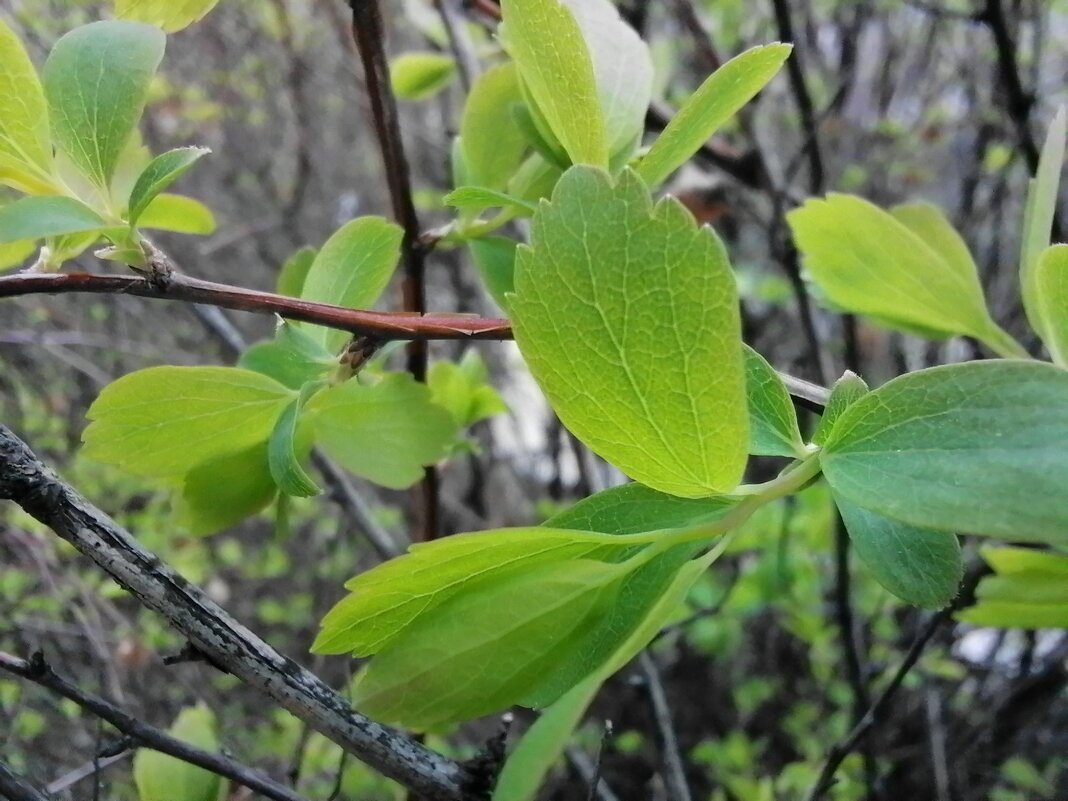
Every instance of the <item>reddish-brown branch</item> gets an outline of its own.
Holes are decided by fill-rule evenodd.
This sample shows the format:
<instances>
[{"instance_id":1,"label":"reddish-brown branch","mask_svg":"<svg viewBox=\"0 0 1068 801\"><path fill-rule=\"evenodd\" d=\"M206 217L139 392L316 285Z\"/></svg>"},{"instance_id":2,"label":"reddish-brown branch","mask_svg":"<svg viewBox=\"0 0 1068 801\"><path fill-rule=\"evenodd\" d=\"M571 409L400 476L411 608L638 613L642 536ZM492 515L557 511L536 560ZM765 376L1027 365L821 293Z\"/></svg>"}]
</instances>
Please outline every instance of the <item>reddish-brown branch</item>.
<instances>
[{"instance_id":1,"label":"reddish-brown branch","mask_svg":"<svg viewBox=\"0 0 1068 801\"><path fill-rule=\"evenodd\" d=\"M207 281L176 273L163 282L153 281L146 277L87 273L47 274L18 273L0 277L0 298L34 294L62 294L75 293L120 294L207 304L222 308L264 314L276 314L284 318L316 324L382 340L414 341L479 339L502 340L512 339L508 320L444 314L426 315L357 310Z\"/></svg>"}]
</instances>

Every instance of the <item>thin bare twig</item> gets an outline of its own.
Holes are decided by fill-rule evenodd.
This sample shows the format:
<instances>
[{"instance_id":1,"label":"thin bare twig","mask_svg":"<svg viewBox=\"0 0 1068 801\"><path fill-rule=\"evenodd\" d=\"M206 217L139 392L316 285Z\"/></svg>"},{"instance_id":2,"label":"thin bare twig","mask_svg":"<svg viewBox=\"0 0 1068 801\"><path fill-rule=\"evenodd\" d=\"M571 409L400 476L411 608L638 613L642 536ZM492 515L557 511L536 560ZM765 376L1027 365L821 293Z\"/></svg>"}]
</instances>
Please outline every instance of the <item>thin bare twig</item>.
<instances>
[{"instance_id":1,"label":"thin bare twig","mask_svg":"<svg viewBox=\"0 0 1068 801\"><path fill-rule=\"evenodd\" d=\"M0 761L0 796L11 801L51 801L45 793L28 782L2 761Z\"/></svg>"},{"instance_id":2,"label":"thin bare twig","mask_svg":"<svg viewBox=\"0 0 1068 801\"><path fill-rule=\"evenodd\" d=\"M276 801L306 801L303 796L265 775L223 755L205 751L141 721L105 699L85 691L58 675L45 660L41 652L35 653L30 660L24 660L0 651L0 669L39 685L91 712L130 738L135 746L148 748L171 756L229 779Z\"/></svg>"},{"instance_id":3,"label":"thin bare twig","mask_svg":"<svg viewBox=\"0 0 1068 801\"><path fill-rule=\"evenodd\" d=\"M668 801L691 801L692 796L685 773L685 768L674 726L672 714L655 659L647 649L639 656L639 663L645 682L657 730L657 738L660 748L664 780L668 795Z\"/></svg>"}]
</instances>

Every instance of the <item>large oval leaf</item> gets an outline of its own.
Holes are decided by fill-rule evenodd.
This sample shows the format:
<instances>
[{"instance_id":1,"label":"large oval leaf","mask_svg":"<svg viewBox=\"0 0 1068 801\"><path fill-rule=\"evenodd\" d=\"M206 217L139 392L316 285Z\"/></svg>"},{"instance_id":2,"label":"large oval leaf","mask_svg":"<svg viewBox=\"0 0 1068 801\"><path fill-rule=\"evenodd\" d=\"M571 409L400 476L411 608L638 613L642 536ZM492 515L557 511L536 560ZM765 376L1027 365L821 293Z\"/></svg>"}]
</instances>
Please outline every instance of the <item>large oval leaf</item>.
<instances>
[{"instance_id":1,"label":"large oval leaf","mask_svg":"<svg viewBox=\"0 0 1068 801\"><path fill-rule=\"evenodd\" d=\"M530 247L521 247L517 258L515 292L510 304L517 342L533 373L564 424L596 452L635 479L658 490L687 498L726 493L737 485L745 465L748 446L746 387L735 284L723 246L710 230L698 228L692 217L671 197L653 205L648 192L636 174L626 169L615 186L605 172L587 167L573 167L560 179L550 204L543 204L535 216Z\"/></svg>"},{"instance_id":2,"label":"large oval leaf","mask_svg":"<svg viewBox=\"0 0 1068 801\"><path fill-rule=\"evenodd\" d=\"M866 509L918 527L1052 543L1068 543L1068 505L1064 500L1064 477L1068 472L1068 372L1041 362L1002 360L937 367L905 375L860 398L842 413L826 443L821 459L825 474L837 496Z\"/></svg>"},{"instance_id":3,"label":"large oval leaf","mask_svg":"<svg viewBox=\"0 0 1068 801\"><path fill-rule=\"evenodd\" d=\"M42 88L35 69L19 39L4 21L0 19L0 173L12 175L7 181L23 191L40 190L48 186L53 163L50 139L47 107Z\"/></svg>"},{"instance_id":4,"label":"large oval leaf","mask_svg":"<svg viewBox=\"0 0 1068 801\"><path fill-rule=\"evenodd\" d=\"M140 23L117 21L101 21L75 29L57 41L44 67L43 82L50 109L53 140L99 187L107 188L123 149L142 115L149 83L162 59L165 47L165 36L157 27Z\"/></svg>"}]
</instances>

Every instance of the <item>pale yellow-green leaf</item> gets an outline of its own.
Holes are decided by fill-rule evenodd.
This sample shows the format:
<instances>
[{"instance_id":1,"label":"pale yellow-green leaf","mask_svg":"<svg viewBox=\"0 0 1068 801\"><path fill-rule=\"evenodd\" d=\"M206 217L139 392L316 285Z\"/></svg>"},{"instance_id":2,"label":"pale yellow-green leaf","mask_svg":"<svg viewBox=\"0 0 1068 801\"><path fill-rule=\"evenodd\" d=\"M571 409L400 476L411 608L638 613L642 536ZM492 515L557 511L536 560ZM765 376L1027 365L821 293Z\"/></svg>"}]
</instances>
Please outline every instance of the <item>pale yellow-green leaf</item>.
<instances>
[{"instance_id":1,"label":"pale yellow-green leaf","mask_svg":"<svg viewBox=\"0 0 1068 801\"><path fill-rule=\"evenodd\" d=\"M1047 248L1039 257L1034 269L1035 298L1038 315L1042 322L1042 337L1054 361L1064 367L1068 367L1068 245L1060 244Z\"/></svg>"},{"instance_id":2,"label":"pale yellow-green leaf","mask_svg":"<svg viewBox=\"0 0 1068 801\"><path fill-rule=\"evenodd\" d=\"M213 213L206 205L192 198L176 194L162 193L153 198L138 218L137 224L138 228L165 230L180 233L199 235L209 235L214 232L216 225Z\"/></svg>"},{"instance_id":3,"label":"pale yellow-green leaf","mask_svg":"<svg viewBox=\"0 0 1068 801\"><path fill-rule=\"evenodd\" d=\"M116 0L115 7L116 16L121 19L143 22L158 26L168 33L174 33L202 19L218 4L219 0Z\"/></svg>"},{"instance_id":4,"label":"pale yellow-green leaf","mask_svg":"<svg viewBox=\"0 0 1068 801\"><path fill-rule=\"evenodd\" d=\"M11 176L24 175L27 180L48 186L53 164L47 105L39 78L20 40L4 21L0 18L0 181L4 180L5 172Z\"/></svg>"}]
</instances>

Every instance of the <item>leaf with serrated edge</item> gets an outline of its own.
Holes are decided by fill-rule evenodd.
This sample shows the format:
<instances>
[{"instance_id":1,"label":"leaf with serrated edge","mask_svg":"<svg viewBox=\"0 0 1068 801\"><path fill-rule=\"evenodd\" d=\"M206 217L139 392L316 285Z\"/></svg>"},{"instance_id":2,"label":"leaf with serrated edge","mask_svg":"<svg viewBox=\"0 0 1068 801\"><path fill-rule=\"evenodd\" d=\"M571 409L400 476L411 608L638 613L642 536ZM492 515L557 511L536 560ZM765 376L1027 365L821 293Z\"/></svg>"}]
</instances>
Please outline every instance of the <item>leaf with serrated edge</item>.
<instances>
[{"instance_id":1,"label":"leaf with serrated edge","mask_svg":"<svg viewBox=\"0 0 1068 801\"><path fill-rule=\"evenodd\" d=\"M672 119L637 166L638 173L649 186L657 186L693 156L723 124L727 122L775 76L792 50L792 45L775 43L750 49L730 60L706 79Z\"/></svg>"},{"instance_id":2,"label":"leaf with serrated edge","mask_svg":"<svg viewBox=\"0 0 1068 801\"><path fill-rule=\"evenodd\" d=\"M193 166L201 158L210 152L209 148L193 147L186 147L171 150L154 158L140 175L134 185L130 195L128 220L131 225L135 225L139 216L145 211L151 201Z\"/></svg>"},{"instance_id":3,"label":"leaf with serrated edge","mask_svg":"<svg viewBox=\"0 0 1068 801\"><path fill-rule=\"evenodd\" d=\"M398 262L403 232L399 226L380 217L368 216L350 221L335 232L320 249L306 275L301 292L302 299L360 309L369 308L376 302L388 283ZM318 326L309 326L307 330L328 350L336 350L351 334Z\"/></svg>"},{"instance_id":4,"label":"leaf with serrated edge","mask_svg":"<svg viewBox=\"0 0 1068 801\"><path fill-rule=\"evenodd\" d=\"M747 377L747 392L750 427L750 454L795 457L804 453L804 445L798 427L796 412L787 390L777 372L759 353L747 346L743 346Z\"/></svg>"},{"instance_id":5,"label":"leaf with serrated edge","mask_svg":"<svg viewBox=\"0 0 1068 801\"><path fill-rule=\"evenodd\" d=\"M225 454L238 452L267 439L277 419L295 393L262 374L233 367L152 367L126 375L104 388L86 413L91 422L83 434L84 456L118 466L137 475L156 477L179 475L202 463Z\"/></svg>"},{"instance_id":6,"label":"leaf with serrated edge","mask_svg":"<svg viewBox=\"0 0 1068 801\"><path fill-rule=\"evenodd\" d=\"M709 229L700 229L686 210L671 197L653 205L647 190L634 173L626 169L615 186L607 174L591 167L572 167L557 184L551 203L541 205L534 219L530 246L519 247L513 296L510 304L516 340L533 374L563 423L594 451L633 478L658 490L690 498L729 492L737 485L746 462L749 438L739 314L734 281L723 245Z\"/></svg>"},{"instance_id":7,"label":"leaf with serrated edge","mask_svg":"<svg viewBox=\"0 0 1068 801\"><path fill-rule=\"evenodd\" d=\"M491 578L511 569L532 567L552 561L592 557L596 554L622 550L628 544L610 535L541 528L521 528L457 535L430 543L412 545L408 554L355 577L345 585L352 593L337 604L321 622L322 629L312 648L317 653L352 653L366 656L381 650L416 618L464 589L469 582Z\"/></svg>"},{"instance_id":8,"label":"leaf with serrated edge","mask_svg":"<svg viewBox=\"0 0 1068 801\"><path fill-rule=\"evenodd\" d=\"M9 243L21 240L35 240L75 233L88 232L104 228L107 224L96 212L79 201L72 198L55 196L21 198L0 208L0 243Z\"/></svg>"},{"instance_id":9,"label":"leaf with serrated edge","mask_svg":"<svg viewBox=\"0 0 1068 801\"><path fill-rule=\"evenodd\" d=\"M354 705L372 718L422 731L499 711L517 702L526 690L558 662L558 657L583 646L590 629L598 623L619 592L619 581L632 569L629 564L572 559L513 572L497 581L471 586L415 620L397 639L380 651L360 675L354 687Z\"/></svg>"},{"instance_id":10,"label":"leaf with serrated edge","mask_svg":"<svg viewBox=\"0 0 1068 801\"><path fill-rule=\"evenodd\" d=\"M899 598L914 605L938 609L949 603L957 593L963 570L960 546L956 536L947 532L918 528L868 511L838 498L837 503L854 549L879 583Z\"/></svg>"},{"instance_id":11,"label":"leaf with serrated edge","mask_svg":"<svg viewBox=\"0 0 1068 801\"><path fill-rule=\"evenodd\" d=\"M361 384L354 380L322 391L309 401L306 410L317 443L345 468L358 475L386 487L403 490L423 477L424 468L444 457L457 434L457 426L449 412L431 401L429 389L406 374L390 374L374 385Z\"/></svg>"},{"instance_id":12,"label":"leaf with serrated edge","mask_svg":"<svg viewBox=\"0 0 1068 801\"><path fill-rule=\"evenodd\" d=\"M1054 361L1063 367L1068 367L1068 245L1061 244L1049 247L1039 256L1034 271L1034 281L1037 291L1037 302L1038 310L1043 322L1042 337Z\"/></svg>"},{"instance_id":13,"label":"leaf with serrated edge","mask_svg":"<svg viewBox=\"0 0 1068 801\"><path fill-rule=\"evenodd\" d=\"M521 75L523 83L541 114L574 163L608 167L608 152L604 120L601 112L592 60L574 15L560 0L503 0L501 36Z\"/></svg>"},{"instance_id":14,"label":"leaf with serrated edge","mask_svg":"<svg viewBox=\"0 0 1068 801\"><path fill-rule=\"evenodd\" d=\"M108 186L119 158L142 114L150 81L162 59L165 47L165 35L157 28L147 24L119 21L101 21L77 28L57 41L43 69L43 83L49 106L52 135L56 144L100 187Z\"/></svg>"},{"instance_id":15,"label":"leaf with serrated edge","mask_svg":"<svg viewBox=\"0 0 1068 801\"><path fill-rule=\"evenodd\" d=\"M49 187L53 164L47 106L39 78L20 40L8 25L0 18L0 181L5 171L10 171L12 177L7 180L18 188L28 191L35 188L39 191Z\"/></svg>"},{"instance_id":16,"label":"leaf with serrated edge","mask_svg":"<svg viewBox=\"0 0 1068 801\"><path fill-rule=\"evenodd\" d=\"M821 454L822 469L836 496L871 511L919 527L1000 537L1010 540L1068 544L1068 507L1063 500L1063 479L1068 466L1068 372L1052 365L1033 361L998 360L935 367L901 376L856 401L841 415Z\"/></svg>"}]
</instances>

